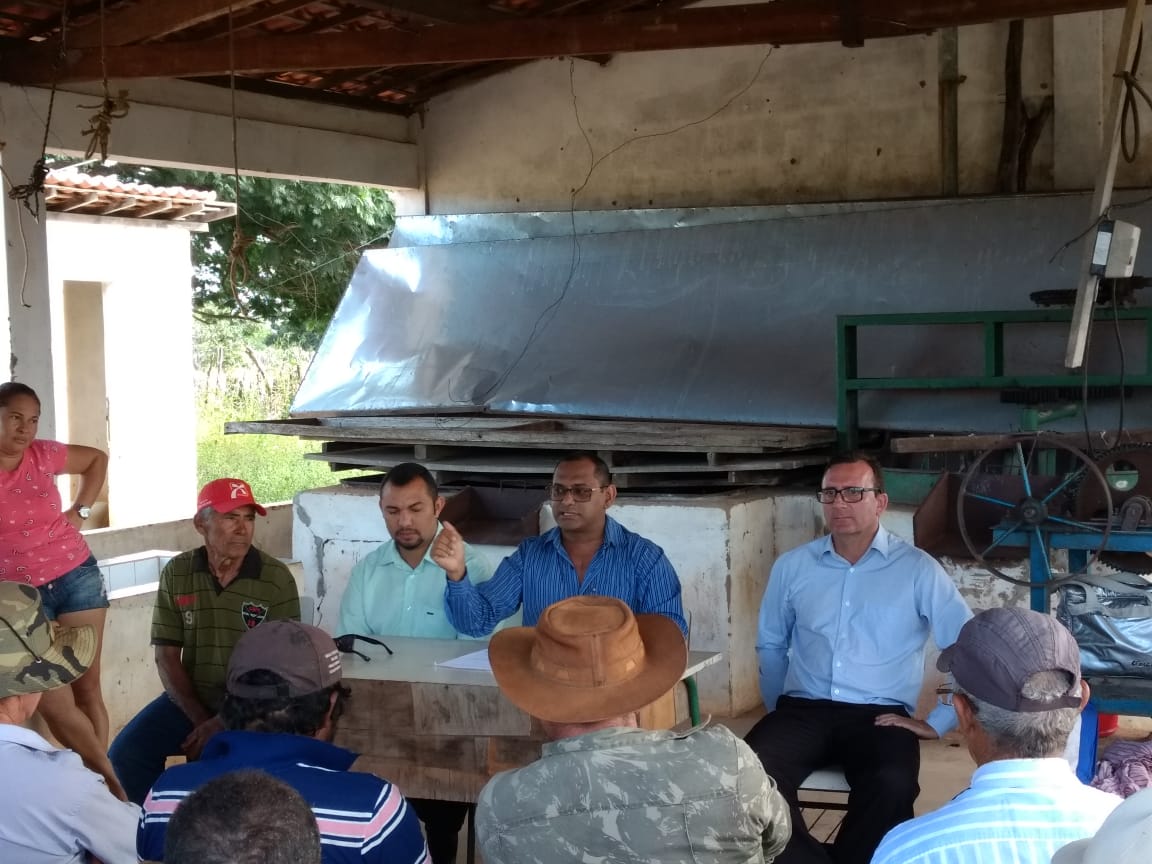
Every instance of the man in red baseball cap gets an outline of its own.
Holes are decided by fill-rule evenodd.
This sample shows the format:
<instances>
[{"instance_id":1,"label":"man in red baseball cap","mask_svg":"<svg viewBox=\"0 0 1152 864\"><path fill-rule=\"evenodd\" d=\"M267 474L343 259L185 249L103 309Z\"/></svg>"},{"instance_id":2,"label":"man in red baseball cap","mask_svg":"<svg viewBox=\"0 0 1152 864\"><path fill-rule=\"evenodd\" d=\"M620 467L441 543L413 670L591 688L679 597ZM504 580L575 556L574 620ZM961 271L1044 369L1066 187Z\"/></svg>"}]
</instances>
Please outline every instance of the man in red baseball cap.
<instances>
[{"instance_id":1,"label":"man in red baseball cap","mask_svg":"<svg viewBox=\"0 0 1152 864\"><path fill-rule=\"evenodd\" d=\"M268 512L254 498L250 485L240 478L223 478L211 481L200 490L193 525L204 541L203 545L173 558L162 571L154 608L151 636L157 667L165 692L142 709L117 737L108 754L130 800L140 804L164 769L166 758L179 754L195 760L208 739L223 728L218 712L223 699L225 673L233 648L240 636L267 620L300 620L299 596L295 580L283 563L252 545L256 518Z\"/></svg>"}]
</instances>

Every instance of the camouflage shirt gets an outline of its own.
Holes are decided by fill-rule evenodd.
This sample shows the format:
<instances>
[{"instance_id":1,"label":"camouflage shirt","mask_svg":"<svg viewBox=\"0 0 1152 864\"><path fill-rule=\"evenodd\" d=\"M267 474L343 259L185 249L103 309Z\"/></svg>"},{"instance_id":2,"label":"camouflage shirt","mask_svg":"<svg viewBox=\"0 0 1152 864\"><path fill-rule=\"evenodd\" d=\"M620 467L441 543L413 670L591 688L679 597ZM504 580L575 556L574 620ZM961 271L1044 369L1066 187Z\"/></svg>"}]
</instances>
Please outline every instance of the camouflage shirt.
<instances>
[{"instance_id":1,"label":"camouflage shirt","mask_svg":"<svg viewBox=\"0 0 1152 864\"><path fill-rule=\"evenodd\" d=\"M712 864L773 861L791 835L789 808L751 749L724 726L710 726L681 733L616 727L545 744L541 760L520 769L496 775L482 790L476 811L476 830L485 864L538 864L641 862Z\"/></svg>"}]
</instances>

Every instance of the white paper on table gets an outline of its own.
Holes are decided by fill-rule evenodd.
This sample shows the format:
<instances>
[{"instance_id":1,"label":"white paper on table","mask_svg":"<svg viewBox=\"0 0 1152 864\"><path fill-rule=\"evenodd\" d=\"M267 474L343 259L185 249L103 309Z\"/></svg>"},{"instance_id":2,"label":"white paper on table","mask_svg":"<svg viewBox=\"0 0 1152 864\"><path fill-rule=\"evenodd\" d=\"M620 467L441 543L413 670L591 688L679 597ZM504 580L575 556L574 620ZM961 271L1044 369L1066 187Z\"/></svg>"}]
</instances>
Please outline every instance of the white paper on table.
<instances>
[{"instance_id":1,"label":"white paper on table","mask_svg":"<svg viewBox=\"0 0 1152 864\"><path fill-rule=\"evenodd\" d=\"M435 666L471 671L491 671L487 648L486 648L448 660L436 661Z\"/></svg>"}]
</instances>

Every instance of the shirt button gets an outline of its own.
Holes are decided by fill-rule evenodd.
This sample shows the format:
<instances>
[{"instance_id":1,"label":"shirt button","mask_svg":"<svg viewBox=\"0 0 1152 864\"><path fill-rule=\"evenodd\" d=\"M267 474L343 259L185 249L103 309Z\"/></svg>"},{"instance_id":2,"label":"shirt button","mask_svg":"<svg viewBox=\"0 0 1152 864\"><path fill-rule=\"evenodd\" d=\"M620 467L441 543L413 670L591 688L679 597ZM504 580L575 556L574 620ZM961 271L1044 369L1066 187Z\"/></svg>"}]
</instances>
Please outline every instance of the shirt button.
<instances>
[{"instance_id":1,"label":"shirt button","mask_svg":"<svg viewBox=\"0 0 1152 864\"><path fill-rule=\"evenodd\" d=\"M844 604L845 607L850 606L850 601L845 601Z\"/></svg>"},{"instance_id":2,"label":"shirt button","mask_svg":"<svg viewBox=\"0 0 1152 864\"><path fill-rule=\"evenodd\" d=\"M832 694L838 695L840 694L840 690L838 688L834 688L832 692L834 693Z\"/></svg>"},{"instance_id":3,"label":"shirt button","mask_svg":"<svg viewBox=\"0 0 1152 864\"><path fill-rule=\"evenodd\" d=\"M838 668L842 666L842 664L839 660L838 662L837 660L836 665Z\"/></svg>"}]
</instances>

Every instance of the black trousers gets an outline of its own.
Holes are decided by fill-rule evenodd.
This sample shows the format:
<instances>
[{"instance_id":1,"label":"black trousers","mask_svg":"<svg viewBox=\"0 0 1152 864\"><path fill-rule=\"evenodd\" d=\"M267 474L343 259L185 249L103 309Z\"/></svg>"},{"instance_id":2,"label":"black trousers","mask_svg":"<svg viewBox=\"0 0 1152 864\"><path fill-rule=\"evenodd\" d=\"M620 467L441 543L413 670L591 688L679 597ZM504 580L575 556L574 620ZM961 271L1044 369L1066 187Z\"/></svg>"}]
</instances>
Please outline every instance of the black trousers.
<instances>
[{"instance_id":1,"label":"black trousers","mask_svg":"<svg viewBox=\"0 0 1152 864\"><path fill-rule=\"evenodd\" d=\"M407 798L408 802L412 807L423 825L432 864L455 864L457 856L459 833L466 820L470 805L466 803L433 799Z\"/></svg>"},{"instance_id":2,"label":"black trousers","mask_svg":"<svg viewBox=\"0 0 1152 864\"><path fill-rule=\"evenodd\" d=\"M918 779L920 760L919 740L913 732L897 727L874 725L875 717L887 713L908 714L902 707L852 704L781 696L776 709L764 717L746 736L747 743L759 756L767 773L774 778L781 793L791 805L792 837L776 864L868 864L887 830L913 817L913 805L919 793ZM811 771L834 764L841 766L851 788L846 815L834 844L830 848L810 837L797 803L797 789Z\"/></svg>"}]
</instances>

